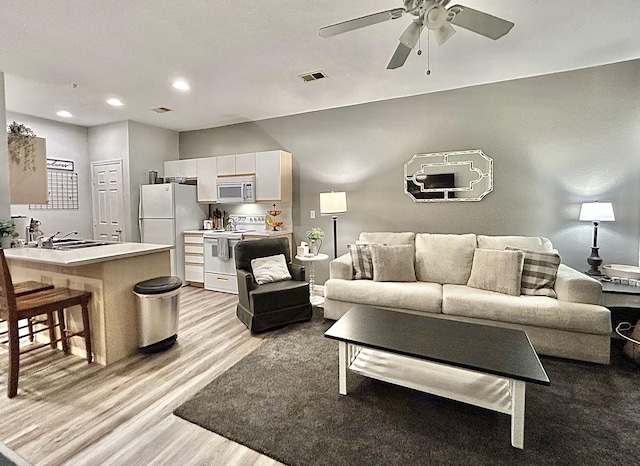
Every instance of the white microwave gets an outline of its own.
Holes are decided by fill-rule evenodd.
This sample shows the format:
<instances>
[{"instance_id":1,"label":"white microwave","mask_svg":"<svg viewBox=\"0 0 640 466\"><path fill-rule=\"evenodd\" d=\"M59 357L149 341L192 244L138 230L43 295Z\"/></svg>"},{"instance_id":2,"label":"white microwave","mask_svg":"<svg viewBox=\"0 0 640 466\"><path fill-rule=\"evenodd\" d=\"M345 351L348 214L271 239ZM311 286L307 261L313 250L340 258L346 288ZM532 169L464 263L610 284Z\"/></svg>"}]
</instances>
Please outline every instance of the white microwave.
<instances>
[{"instance_id":1,"label":"white microwave","mask_svg":"<svg viewBox=\"0 0 640 466\"><path fill-rule=\"evenodd\" d=\"M246 203L255 202L255 176L233 176L229 177L221 177L217 178L217 203Z\"/></svg>"}]
</instances>

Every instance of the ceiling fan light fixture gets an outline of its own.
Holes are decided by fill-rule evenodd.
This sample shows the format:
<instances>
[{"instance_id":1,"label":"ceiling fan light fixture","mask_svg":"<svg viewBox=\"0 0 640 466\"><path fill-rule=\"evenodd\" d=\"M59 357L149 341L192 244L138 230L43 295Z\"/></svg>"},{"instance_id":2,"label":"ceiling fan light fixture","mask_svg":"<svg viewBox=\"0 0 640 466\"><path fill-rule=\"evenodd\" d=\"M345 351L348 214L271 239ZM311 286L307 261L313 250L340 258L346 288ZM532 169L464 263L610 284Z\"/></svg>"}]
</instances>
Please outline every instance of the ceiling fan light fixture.
<instances>
[{"instance_id":1,"label":"ceiling fan light fixture","mask_svg":"<svg viewBox=\"0 0 640 466\"><path fill-rule=\"evenodd\" d=\"M438 4L432 4L426 8L424 14L424 18L427 28L432 30L436 30L440 28L446 24L448 15L447 11L442 5Z\"/></svg>"},{"instance_id":2,"label":"ceiling fan light fixture","mask_svg":"<svg viewBox=\"0 0 640 466\"><path fill-rule=\"evenodd\" d=\"M400 42L411 49L413 49L417 43L419 39L421 30L423 29L423 25L421 25L418 20L414 20L405 30L402 34L399 39Z\"/></svg>"},{"instance_id":3,"label":"ceiling fan light fixture","mask_svg":"<svg viewBox=\"0 0 640 466\"><path fill-rule=\"evenodd\" d=\"M457 32L447 21L443 26L438 29L434 30L434 36L439 46L443 44Z\"/></svg>"}]
</instances>

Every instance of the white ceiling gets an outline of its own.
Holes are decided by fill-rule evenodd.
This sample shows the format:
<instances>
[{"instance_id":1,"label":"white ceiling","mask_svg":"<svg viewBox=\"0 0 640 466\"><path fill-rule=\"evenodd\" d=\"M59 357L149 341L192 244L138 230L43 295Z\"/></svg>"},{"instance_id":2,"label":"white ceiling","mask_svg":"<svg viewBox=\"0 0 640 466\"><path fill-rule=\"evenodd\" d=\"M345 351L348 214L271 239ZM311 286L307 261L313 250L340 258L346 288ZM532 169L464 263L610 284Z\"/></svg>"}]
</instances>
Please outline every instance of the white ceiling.
<instances>
[{"instance_id":1,"label":"white ceiling","mask_svg":"<svg viewBox=\"0 0 640 466\"><path fill-rule=\"evenodd\" d=\"M2 0L0 23L0 71L5 72L6 110L87 126L129 119L179 131L214 127L348 105L612 63L640 57L640 11L637 0L606 2L599 0L459 0L463 4L516 23L511 32L496 42L454 26L458 32L440 48L431 40L430 66L432 73L427 77L426 37L422 38L423 55L411 54L404 67L397 70L385 69L400 35L413 17L409 16L326 39L317 36L320 27L403 5L401 0L100 0ZM322 69L330 78L305 84L297 75ZM180 77L191 83L191 91L183 93L171 88L172 79ZM103 101L115 95L127 103L122 109L109 108ZM66 120L55 115L62 108L75 115ZM164 106L174 111L158 115L149 109Z\"/></svg>"}]
</instances>

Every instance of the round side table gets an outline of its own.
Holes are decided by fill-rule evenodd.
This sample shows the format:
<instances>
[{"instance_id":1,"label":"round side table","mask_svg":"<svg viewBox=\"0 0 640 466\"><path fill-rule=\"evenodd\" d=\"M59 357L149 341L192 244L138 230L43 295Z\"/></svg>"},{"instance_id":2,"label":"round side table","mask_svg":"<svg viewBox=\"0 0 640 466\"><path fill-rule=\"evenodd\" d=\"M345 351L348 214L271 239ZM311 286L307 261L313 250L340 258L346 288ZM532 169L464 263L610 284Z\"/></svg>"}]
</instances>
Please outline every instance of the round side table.
<instances>
[{"instance_id":1,"label":"round side table","mask_svg":"<svg viewBox=\"0 0 640 466\"><path fill-rule=\"evenodd\" d=\"M315 278L315 262L320 261L327 260L329 256L326 254L319 253L319 254L311 256L302 256L296 255L295 258L302 262L310 262L309 271L309 279L310 297L310 301L312 305L319 305L324 302L324 298L320 296L315 296L314 292Z\"/></svg>"}]
</instances>

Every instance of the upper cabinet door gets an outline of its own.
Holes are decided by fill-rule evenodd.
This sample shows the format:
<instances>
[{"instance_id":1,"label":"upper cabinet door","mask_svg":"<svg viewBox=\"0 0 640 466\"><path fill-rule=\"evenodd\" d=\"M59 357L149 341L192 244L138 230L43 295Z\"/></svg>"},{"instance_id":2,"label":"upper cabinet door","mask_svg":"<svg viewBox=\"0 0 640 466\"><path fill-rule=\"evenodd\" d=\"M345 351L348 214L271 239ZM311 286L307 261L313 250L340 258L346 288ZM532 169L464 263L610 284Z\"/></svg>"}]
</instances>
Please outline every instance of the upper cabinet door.
<instances>
[{"instance_id":1,"label":"upper cabinet door","mask_svg":"<svg viewBox=\"0 0 640 466\"><path fill-rule=\"evenodd\" d=\"M292 198L292 162L290 153L282 151L268 151L256 153L256 201L278 201L289 202Z\"/></svg>"},{"instance_id":2,"label":"upper cabinet door","mask_svg":"<svg viewBox=\"0 0 640 466\"><path fill-rule=\"evenodd\" d=\"M217 161L218 157L197 158L197 190L198 202L207 203L217 202Z\"/></svg>"},{"instance_id":3,"label":"upper cabinet door","mask_svg":"<svg viewBox=\"0 0 640 466\"><path fill-rule=\"evenodd\" d=\"M46 159L46 140L37 136L34 140L35 152L35 161L33 169L25 169L23 163L16 163L9 157L10 196L12 204L46 204L48 201L48 189Z\"/></svg>"},{"instance_id":4,"label":"upper cabinet door","mask_svg":"<svg viewBox=\"0 0 640 466\"><path fill-rule=\"evenodd\" d=\"M185 159L183 160L173 160L164 162L164 178L168 177L183 176L194 180L197 176L197 159Z\"/></svg>"},{"instance_id":5,"label":"upper cabinet door","mask_svg":"<svg viewBox=\"0 0 640 466\"><path fill-rule=\"evenodd\" d=\"M228 155L224 156L217 156L217 172L218 176L231 176L236 174L235 155Z\"/></svg>"},{"instance_id":6,"label":"upper cabinet door","mask_svg":"<svg viewBox=\"0 0 640 466\"><path fill-rule=\"evenodd\" d=\"M250 175L255 174L256 166L256 153L247 153L245 154L239 154L235 155L235 175Z\"/></svg>"}]
</instances>

